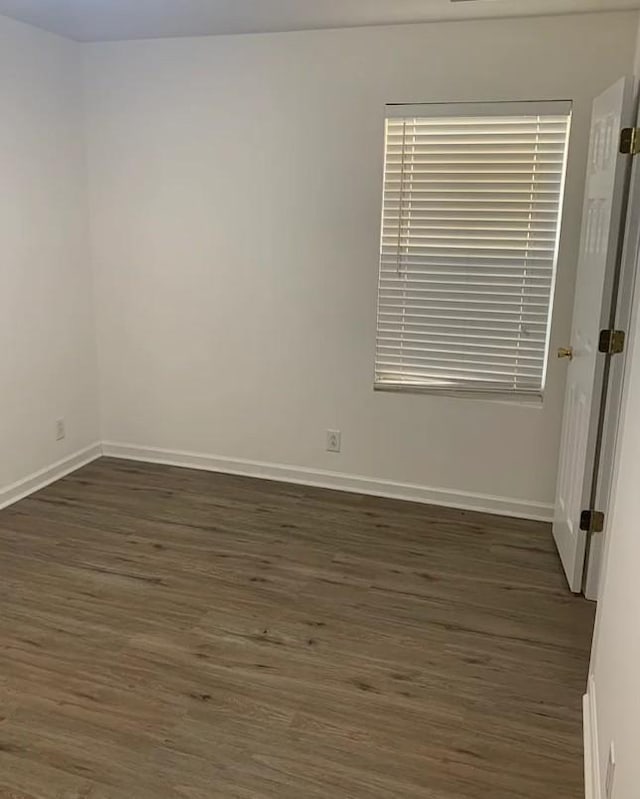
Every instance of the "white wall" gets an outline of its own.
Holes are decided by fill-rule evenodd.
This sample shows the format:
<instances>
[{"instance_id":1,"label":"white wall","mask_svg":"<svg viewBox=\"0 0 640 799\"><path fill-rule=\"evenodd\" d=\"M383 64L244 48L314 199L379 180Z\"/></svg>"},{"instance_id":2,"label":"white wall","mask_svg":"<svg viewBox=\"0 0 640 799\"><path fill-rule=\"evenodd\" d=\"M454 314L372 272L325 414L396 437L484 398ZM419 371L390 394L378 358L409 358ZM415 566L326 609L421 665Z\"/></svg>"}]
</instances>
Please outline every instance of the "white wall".
<instances>
[{"instance_id":1,"label":"white wall","mask_svg":"<svg viewBox=\"0 0 640 799\"><path fill-rule=\"evenodd\" d=\"M640 741L640 598L638 572L640 561L640 371L640 325L636 317L629 343L625 406L619 434L619 450L616 471L617 476L607 533L608 540L601 595L597 613L588 698L593 737L587 748L588 754L597 764L593 779L600 786L593 799L605 799L604 789L610 744L614 743L616 755L616 769L613 799L636 799L640 783L640 760L638 756ZM640 290L637 286L635 307L637 318L640 305Z\"/></svg>"},{"instance_id":2,"label":"white wall","mask_svg":"<svg viewBox=\"0 0 640 799\"><path fill-rule=\"evenodd\" d=\"M513 499L532 512L545 512L554 497L565 366L552 358L545 406L372 392L384 109L385 102L545 99L573 99L575 112L552 348L568 344L590 111L592 97L633 67L636 13L408 26L271 35L114 43L86 46L92 244L97 285L104 439L115 442L329 470L399 482ZM343 430L343 454L324 453L326 428Z\"/></svg>"},{"instance_id":3,"label":"white wall","mask_svg":"<svg viewBox=\"0 0 640 799\"><path fill-rule=\"evenodd\" d=\"M88 262L86 173L79 46L0 16L0 470L0 504L8 486L90 445L98 439L96 354L92 302L91 272ZM68 438L56 443L55 420L65 418Z\"/></svg>"}]
</instances>

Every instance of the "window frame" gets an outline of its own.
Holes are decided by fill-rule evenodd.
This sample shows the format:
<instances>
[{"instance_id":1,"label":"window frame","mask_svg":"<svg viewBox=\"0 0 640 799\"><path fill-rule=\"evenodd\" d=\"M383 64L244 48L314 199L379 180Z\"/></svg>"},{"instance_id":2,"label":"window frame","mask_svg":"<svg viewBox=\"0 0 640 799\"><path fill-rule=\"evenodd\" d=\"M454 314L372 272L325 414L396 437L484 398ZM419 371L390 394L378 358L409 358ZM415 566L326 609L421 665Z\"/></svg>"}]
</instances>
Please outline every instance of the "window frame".
<instances>
[{"instance_id":1,"label":"window frame","mask_svg":"<svg viewBox=\"0 0 640 799\"><path fill-rule=\"evenodd\" d=\"M409 394L426 394L436 396L493 400L504 403L527 404L538 407L542 405L546 389L550 356L552 327L554 318L559 258L563 227L573 116L573 102L568 100L533 101L389 104L385 105L384 122L384 162L382 180L382 207L380 219L380 243L376 300L376 317L374 369L373 387L375 391ZM424 384L383 381L378 380L378 345L380 330L380 301L385 213L385 186L387 178L387 120L417 118L422 119L456 117L485 117L493 119L503 116L567 116L567 133L558 199L557 230L553 260L543 363L540 389L519 389L475 388L467 386L437 386Z\"/></svg>"}]
</instances>

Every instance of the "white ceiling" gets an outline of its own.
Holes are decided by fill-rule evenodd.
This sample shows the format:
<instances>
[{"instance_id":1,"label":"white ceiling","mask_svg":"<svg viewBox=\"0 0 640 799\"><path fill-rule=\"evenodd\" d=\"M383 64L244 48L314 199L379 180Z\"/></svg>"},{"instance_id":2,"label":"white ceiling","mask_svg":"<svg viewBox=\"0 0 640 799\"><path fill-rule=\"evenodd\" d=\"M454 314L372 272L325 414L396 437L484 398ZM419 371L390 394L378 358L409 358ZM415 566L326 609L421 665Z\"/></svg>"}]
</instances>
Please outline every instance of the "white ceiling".
<instances>
[{"instance_id":1,"label":"white ceiling","mask_svg":"<svg viewBox=\"0 0 640 799\"><path fill-rule=\"evenodd\" d=\"M437 20L621 10L640 8L640 0L478 0L467 2L452 2L448 0L0 0L0 13L80 41L91 41L178 36L280 31L402 23Z\"/></svg>"}]
</instances>

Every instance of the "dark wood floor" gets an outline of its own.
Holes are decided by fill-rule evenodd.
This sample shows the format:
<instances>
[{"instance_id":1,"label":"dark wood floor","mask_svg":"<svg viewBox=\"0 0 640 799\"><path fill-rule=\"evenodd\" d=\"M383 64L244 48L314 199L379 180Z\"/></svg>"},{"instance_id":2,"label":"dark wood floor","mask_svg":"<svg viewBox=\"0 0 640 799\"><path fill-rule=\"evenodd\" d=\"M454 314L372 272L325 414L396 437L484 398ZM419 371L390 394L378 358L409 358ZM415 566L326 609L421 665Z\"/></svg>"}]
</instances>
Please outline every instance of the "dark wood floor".
<instances>
[{"instance_id":1,"label":"dark wood floor","mask_svg":"<svg viewBox=\"0 0 640 799\"><path fill-rule=\"evenodd\" d=\"M0 513L0 797L15 799L244 799L575 799L582 796L581 695L585 686L593 606L567 592L546 525L227 476L104 459Z\"/></svg>"}]
</instances>

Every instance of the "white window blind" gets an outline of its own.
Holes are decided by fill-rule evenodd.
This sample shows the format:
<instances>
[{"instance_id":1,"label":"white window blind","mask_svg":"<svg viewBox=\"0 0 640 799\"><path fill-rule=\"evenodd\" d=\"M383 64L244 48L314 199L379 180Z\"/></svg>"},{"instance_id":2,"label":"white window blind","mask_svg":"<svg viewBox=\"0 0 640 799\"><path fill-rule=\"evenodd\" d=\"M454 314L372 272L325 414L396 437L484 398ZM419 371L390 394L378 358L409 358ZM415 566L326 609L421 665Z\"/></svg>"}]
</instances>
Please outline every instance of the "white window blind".
<instances>
[{"instance_id":1,"label":"white window blind","mask_svg":"<svg viewBox=\"0 0 640 799\"><path fill-rule=\"evenodd\" d=\"M544 387L570 124L570 103L545 103L403 106L387 107L386 144L375 379L376 387L541 395Z\"/></svg>"}]
</instances>

